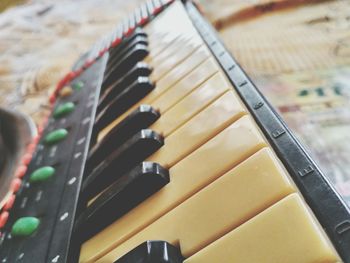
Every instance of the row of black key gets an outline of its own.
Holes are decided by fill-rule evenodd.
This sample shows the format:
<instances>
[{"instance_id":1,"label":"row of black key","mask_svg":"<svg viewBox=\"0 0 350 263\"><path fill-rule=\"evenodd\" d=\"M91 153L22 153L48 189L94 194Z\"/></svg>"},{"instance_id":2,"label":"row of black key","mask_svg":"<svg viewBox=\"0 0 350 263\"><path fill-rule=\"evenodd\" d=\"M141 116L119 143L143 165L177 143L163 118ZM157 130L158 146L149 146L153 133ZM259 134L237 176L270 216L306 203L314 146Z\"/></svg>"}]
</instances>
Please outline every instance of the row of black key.
<instances>
[{"instance_id":1,"label":"row of black key","mask_svg":"<svg viewBox=\"0 0 350 263\"><path fill-rule=\"evenodd\" d=\"M135 28L145 25L151 18L155 16L163 10L174 1L172 0L149 0L142 5L133 13L124 19L122 23L110 34L106 37L96 43L86 55L85 61L82 62L83 65L89 65L89 62L93 61L106 51L110 49L114 44L116 40L121 40L129 36L133 32ZM120 42L123 43L124 41Z\"/></svg>"},{"instance_id":2,"label":"row of black key","mask_svg":"<svg viewBox=\"0 0 350 263\"><path fill-rule=\"evenodd\" d=\"M94 134L86 166L83 184L81 190L81 202L86 205L89 200L93 200L81 213L76 222L75 229L76 234L82 242L94 235L137 205L169 182L168 170L156 163L144 161L162 146L164 141L162 136L156 132L147 128L160 117L160 113L149 105L141 105L127 117L112 129L104 138L97 142L97 135L101 130L148 94L155 87L148 77L151 73L151 68L142 61L148 54L147 46L148 46L147 36L141 29L137 29L133 34L123 40L121 44L111 50L97 110L94 129ZM141 49L147 52L140 53Z\"/></svg>"}]
</instances>

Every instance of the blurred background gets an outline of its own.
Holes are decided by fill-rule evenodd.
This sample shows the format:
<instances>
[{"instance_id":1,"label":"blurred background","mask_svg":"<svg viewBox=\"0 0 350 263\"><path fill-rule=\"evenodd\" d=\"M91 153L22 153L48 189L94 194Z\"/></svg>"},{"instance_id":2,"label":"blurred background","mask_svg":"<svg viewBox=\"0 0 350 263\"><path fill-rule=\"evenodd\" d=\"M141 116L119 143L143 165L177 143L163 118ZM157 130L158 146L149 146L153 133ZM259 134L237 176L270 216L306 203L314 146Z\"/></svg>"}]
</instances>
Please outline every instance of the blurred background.
<instances>
[{"instance_id":1,"label":"blurred background","mask_svg":"<svg viewBox=\"0 0 350 263\"><path fill-rule=\"evenodd\" d=\"M218 31L227 47L232 53L260 90L270 101L338 190L350 205L350 63L350 1L278 0L272 1L264 0L196 0L205 15ZM0 105L29 114L38 125L48 110L48 97L58 81L70 68L76 59L101 37L112 31L121 19L143 1L137 0L71 0L33 0L29 1L11 0L0 0Z\"/></svg>"}]
</instances>

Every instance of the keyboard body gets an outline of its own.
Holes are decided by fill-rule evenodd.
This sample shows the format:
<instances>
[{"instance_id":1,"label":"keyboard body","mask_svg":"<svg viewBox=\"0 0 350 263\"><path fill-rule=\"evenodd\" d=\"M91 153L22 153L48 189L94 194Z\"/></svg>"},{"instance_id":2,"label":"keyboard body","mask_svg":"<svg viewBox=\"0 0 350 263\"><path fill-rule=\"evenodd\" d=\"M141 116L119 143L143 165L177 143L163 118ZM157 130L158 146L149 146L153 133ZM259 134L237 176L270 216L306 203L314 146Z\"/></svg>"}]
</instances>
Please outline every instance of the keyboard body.
<instances>
[{"instance_id":1,"label":"keyboard body","mask_svg":"<svg viewBox=\"0 0 350 263\"><path fill-rule=\"evenodd\" d=\"M59 83L56 91L51 98L53 109L20 187L0 241L0 262L186 262L299 262L350 262L350 213L348 208L276 112L251 81L192 2L169 1L148 1L127 18L116 30L95 44L74 66L71 72Z\"/></svg>"}]
</instances>

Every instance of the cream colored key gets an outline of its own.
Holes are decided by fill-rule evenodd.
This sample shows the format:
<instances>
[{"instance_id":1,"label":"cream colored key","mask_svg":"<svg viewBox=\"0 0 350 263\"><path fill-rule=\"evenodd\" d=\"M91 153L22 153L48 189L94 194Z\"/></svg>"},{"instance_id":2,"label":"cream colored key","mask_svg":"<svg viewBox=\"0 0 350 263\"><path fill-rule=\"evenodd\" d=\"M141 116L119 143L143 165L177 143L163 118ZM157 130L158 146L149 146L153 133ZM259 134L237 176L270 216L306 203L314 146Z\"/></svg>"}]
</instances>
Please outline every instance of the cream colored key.
<instances>
[{"instance_id":1,"label":"cream colored key","mask_svg":"<svg viewBox=\"0 0 350 263\"><path fill-rule=\"evenodd\" d=\"M192 51L202 43L198 41L191 41L190 37L188 36L179 36L181 37L177 38L174 42L170 43L166 49L163 49L163 51L159 53L154 53L153 50L149 49L150 50L150 54L144 59L144 61L154 67L162 67L162 63L165 63L168 58L170 57L174 57L178 51L178 47L182 45L186 46L186 52L190 52Z\"/></svg>"},{"instance_id":2,"label":"cream colored key","mask_svg":"<svg viewBox=\"0 0 350 263\"><path fill-rule=\"evenodd\" d=\"M189 40L189 36L188 36L184 39L185 36L181 35L174 35L173 33L174 38L171 42L167 42L163 43L161 41L157 43L154 43L157 41L150 41L149 39L149 44L148 49L150 53L144 60L146 63L150 63L154 62L156 64L163 60L170 55L175 53L179 44Z\"/></svg>"},{"instance_id":3,"label":"cream colored key","mask_svg":"<svg viewBox=\"0 0 350 263\"><path fill-rule=\"evenodd\" d=\"M166 58L162 61L157 64L155 64L151 63L151 64L154 68L152 74L152 78L155 82L156 81L160 80L163 76L172 70L175 66L179 64L185 60L190 56L198 49L204 45L201 41L193 41L189 40L188 42L183 44L186 44L181 47L182 48L177 47L177 51L173 54Z\"/></svg>"},{"instance_id":4,"label":"cream colored key","mask_svg":"<svg viewBox=\"0 0 350 263\"><path fill-rule=\"evenodd\" d=\"M186 12L184 8L181 3L174 3L165 10L165 11L158 15L151 23L147 24L144 28L148 35L152 36L153 34L167 32L177 32L182 34L195 32L195 29Z\"/></svg>"},{"instance_id":5,"label":"cream colored key","mask_svg":"<svg viewBox=\"0 0 350 263\"><path fill-rule=\"evenodd\" d=\"M268 148L264 148L233 169L228 172L205 188L165 215L117 247L99 260L96 262L113 262L143 242L149 240L164 240L179 247L183 256L188 257L243 223L291 193L296 192L288 176L280 166L273 153ZM214 260L213 262L222 262Z\"/></svg>"},{"instance_id":6,"label":"cream colored key","mask_svg":"<svg viewBox=\"0 0 350 263\"><path fill-rule=\"evenodd\" d=\"M152 161L158 163L167 168L171 167L213 137L239 118L243 116L246 112L243 106L237 98L233 90L229 90L202 111L196 115L173 133L169 137L164 139L164 147L160 148L158 151L148 158L148 161ZM184 112L186 112L186 108L183 108ZM196 103L200 103L199 99Z\"/></svg>"},{"instance_id":7,"label":"cream colored key","mask_svg":"<svg viewBox=\"0 0 350 263\"><path fill-rule=\"evenodd\" d=\"M164 146L148 159L150 160L159 163L164 167L170 167L215 135L231 123L247 113L238 96L221 73L218 73L210 79L167 112L153 125L150 128L165 137ZM177 131L170 135L170 131Z\"/></svg>"},{"instance_id":8,"label":"cream colored key","mask_svg":"<svg viewBox=\"0 0 350 263\"><path fill-rule=\"evenodd\" d=\"M266 145L265 141L255 125L253 120L248 116L244 116L238 120L188 156L169 170L170 178L170 182L160 190L151 196L132 210L93 237L82 245L80 262L92 262L120 244L130 237L168 212L197 192L243 161Z\"/></svg>"},{"instance_id":9,"label":"cream colored key","mask_svg":"<svg viewBox=\"0 0 350 263\"><path fill-rule=\"evenodd\" d=\"M159 97L152 102L155 108L158 108L162 114L164 113L173 106L180 101L186 96L195 90L206 81L210 79L213 75L219 71L219 67L213 58L208 58L190 73L165 92ZM213 85L217 87L222 84L220 82ZM227 84L222 86L228 86ZM222 75L221 71L219 74ZM222 77L226 79L226 77Z\"/></svg>"},{"instance_id":10,"label":"cream colored key","mask_svg":"<svg viewBox=\"0 0 350 263\"><path fill-rule=\"evenodd\" d=\"M231 232L225 235L196 254L183 261L186 263L211 263L215 262L226 263L236 262L243 263L314 263L318 262L327 263L340 262L340 260L327 240L321 228L316 222L306 207L302 199L296 194L292 194L264 211L255 217Z\"/></svg>"},{"instance_id":11,"label":"cream colored key","mask_svg":"<svg viewBox=\"0 0 350 263\"><path fill-rule=\"evenodd\" d=\"M127 116L141 104L151 104L151 102L160 96L170 88L190 73L209 57L209 52L205 46L199 49L191 56L182 63L178 65L162 79L156 83L156 88L152 92L133 106L123 114L107 126L100 132L99 136L99 140L113 128L117 124Z\"/></svg>"},{"instance_id":12,"label":"cream colored key","mask_svg":"<svg viewBox=\"0 0 350 263\"><path fill-rule=\"evenodd\" d=\"M218 72L198 88L194 91L184 98L170 109L163 114L162 112L162 108L160 108L161 116L150 128L161 133L165 137L166 137L176 130L180 126L184 123L189 120L195 115L201 111L211 103L225 92L231 89L232 95L232 100L236 105L240 105L240 103L236 98L237 94L233 95L234 91L221 72ZM155 102L151 104L158 108L158 106Z\"/></svg>"},{"instance_id":13,"label":"cream colored key","mask_svg":"<svg viewBox=\"0 0 350 263\"><path fill-rule=\"evenodd\" d=\"M157 67L161 67L161 62L165 61L167 57L173 56L178 50L178 46L184 45L189 41L189 37L184 38L184 36L181 36L174 41L169 45L160 53L154 52L154 50L150 48L149 47L150 52L149 54L144 61L145 62L152 68L155 66ZM112 83L105 91L113 85L113 83Z\"/></svg>"},{"instance_id":14,"label":"cream colored key","mask_svg":"<svg viewBox=\"0 0 350 263\"><path fill-rule=\"evenodd\" d=\"M159 54L165 50L173 43L178 41L179 38L180 40L181 35L175 34L170 34L163 37L162 38L162 39L149 40L149 44L148 46L149 50L154 57L158 56Z\"/></svg>"}]
</instances>

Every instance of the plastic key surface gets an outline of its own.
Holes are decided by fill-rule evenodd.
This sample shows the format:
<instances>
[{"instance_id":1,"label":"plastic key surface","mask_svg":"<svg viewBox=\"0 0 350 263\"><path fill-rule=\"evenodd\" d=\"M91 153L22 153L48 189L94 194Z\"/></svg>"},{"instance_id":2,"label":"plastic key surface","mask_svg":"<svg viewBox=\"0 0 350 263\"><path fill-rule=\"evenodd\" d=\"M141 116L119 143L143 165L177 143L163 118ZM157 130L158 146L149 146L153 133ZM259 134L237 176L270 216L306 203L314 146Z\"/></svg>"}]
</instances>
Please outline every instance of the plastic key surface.
<instances>
[{"instance_id":1,"label":"plastic key surface","mask_svg":"<svg viewBox=\"0 0 350 263\"><path fill-rule=\"evenodd\" d=\"M141 36L144 37L148 37L147 33L145 32L143 28L139 27L138 27L134 29L134 30L131 35L125 36L124 35L123 41L117 46L111 49L111 52L114 53L116 52L117 53L126 46L137 37ZM123 28L120 26L116 32L115 35L115 37L122 38L123 36Z\"/></svg>"},{"instance_id":2,"label":"plastic key surface","mask_svg":"<svg viewBox=\"0 0 350 263\"><path fill-rule=\"evenodd\" d=\"M250 263L254 262L265 263L277 262L290 263L297 263L325 262L330 263L341 262L333 249L325 237L321 227L317 223L300 197L296 194L292 194L272 206L234 230L220 238L218 240L184 261L186 263L210 263L214 262L227 263L231 263L233 258L236 262L245 263Z\"/></svg>"},{"instance_id":3,"label":"plastic key surface","mask_svg":"<svg viewBox=\"0 0 350 263\"><path fill-rule=\"evenodd\" d=\"M98 107L98 111L104 108L114 97L118 95L127 87L139 77L143 76L146 77L150 75L152 70L146 63L142 62L138 62L135 66L134 68L133 68L117 81L107 88L100 97Z\"/></svg>"},{"instance_id":4,"label":"plastic key surface","mask_svg":"<svg viewBox=\"0 0 350 263\"><path fill-rule=\"evenodd\" d=\"M153 101L161 96L165 92L172 87L176 88L176 84L182 82L180 81L188 75L203 62L208 58L209 54L207 48L203 46L203 47L199 49L183 63L177 66L168 74L163 78L157 82L155 89L124 113L118 118L116 119L101 132L105 134L113 127L127 116L132 111L140 104L146 104L153 105ZM186 81L180 85L187 85L188 88L195 87L195 83L190 83Z\"/></svg>"},{"instance_id":5,"label":"plastic key surface","mask_svg":"<svg viewBox=\"0 0 350 263\"><path fill-rule=\"evenodd\" d=\"M121 76L127 72L138 62L142 60L147 56L149 52L147 46L141 44L137 44L137 45L120 59L116 64L112 66L105 76L104 83L103 81L103 86L107 87L117 80L118 80L120 76Z\"/></svg>"},{"instance_id":6,"label":"plastic key surface","mask_svg":"<svg viewBox=\"0 0 350 263\"><path fill-rule=\"evenodd\" d=\"M246 112L243 106L237 99L234 92L231 90L225 93L202 111L180 127L173 133L166 138L164 142L167 147L164 147L148 158L149 160L157 162L167 167L171 167L180 161L188 155L220 132L228 126L243 116Z\"/></svg>"},{"instance_id":7,"label":"plastic key surface","mask_svg":"<svg viewBox=\"0 0 350 263\"><path fill-rule=\"evenodd\" d=\"M289 178L280 166L273 153L266 148L264 148L225 174L172 210L133 236L129 240L125 241L112 251L108 253L97 262L106 262L111 261L114 257L119 257L144 240L154 239L156 237L167 241L172 244L179 244L182 254L187 258L194 254L226 233L235 228L272 205L295 191L295 190Z\"/></svg>"},{"instance_id":8,"label":"plastic key surface","mask_svg":"<svg viewBox=\"0 0 350 263\"><path fill-rule=\"evenodd\" d=\"M232 98L232 107L238 108L242 109L242 105L237 98L237 94L231 89L229 84L226 80L221 74L217 73L201 85L196 89L181 100L166 112L162 114L162 118L158 121L152 125L156 131L162 131L165 137L177 130L180 126L189 121L195 116L208 107L212 106L212 104L227 91L233 95L229 96ZM226 108L230 109L231 106L226 107L221 107L224 112ZM210 117L207 121L211 121ZM156 105L158 103L153 103Z\"/></svg>"},{"instance_id":9,"label":"plastic key surface","mask_svg":"<svg viewBox=\"0 0 350 263\"><path fill-rule=\"evenodd\" d=\"M154 84L146 77L138 77L136 81L126 88L107 105L104 109L100 111L96 118L95 128L97 132L104 128L107 125L122 114L128 109L132 106L139 101L154 89Z\"/></svg>"},{"instance_id":10,"label":"plastic key surface","mask_svg":"<svg viewBox=\"0 0 350 263\"><path fill-rule=\"evenodd\" d=\"M129 43L127 43L124 47L118 46L119 51L112 52L107 64L107 70L117 63L118 63L118 60L120 60L134 48L138 44L148 46L148 42L147 37L141 36L136 36L135 38L131 39Z\"/></svg>"},{"instance_id":11,"label":"plastic key surface","mask_svg":"<svg viewBox=\"0 0 350 263\"><path fill-rule=\"evenodd\" d=\"M87 163L88 167L92 167L96 165L104 159L110 154L119 146L142 129L146 129L160 117L160 113L152 107L148 105L141 105L126 118L112 129L107 135L90 150Z\"/></svg>"},{"instance_id":12,"label":"plastic key surface","mask_svg":"<svg viewBox=\"0 0 350 263\"><path fill-rule=\"evenodd\" d=\"M115 261L114 263L172 263L183 263L183 258L179 249L165 241L146 241L138 246L128 253L121 258Z\"/></svg>"},{"instance_id":13,"label":"plastic key surface","mask_svg":"<svg viewBox=\"0 0 350 263\"><path fill-rule=\"evenodd\" d=\"M142 229L183 202L201 189L215 180L266 145L266 143L251 119L247 116L243 116L224 130L174 166L169 170L170 178L170 183L115 222L86 242L82 246L80 262L93 262L107 251L116 247Z\"/></svg>"},{"instance_id":14,"label":"plastic key surface","mask_svg":"<svg viewBox=\"0 0 350 263\"><path fill-rule=\"evenodd\" d=\"M146 129L142 130L116 149L93 170L83 182L82 191L84 197L91 198L100 192L122 176L126 172L130 170L160 148L163 144L163 139L161 135L151 130Z\"/></svg>"},{"instance_id":15,"label":"plastic key surface","mask_svg":"<svg viewBox=\"0 0 350 263\"><path fill-rule=\"evenodd\" d=\"M76 223L76 230L81 240L86 240L123 215L169 182L169 175L168 171L158 164L150 162L144 162L137 166L129 172L128 172L110 186L96 199L92 202L80 216Z\"/></svg>"}]
</instances>

